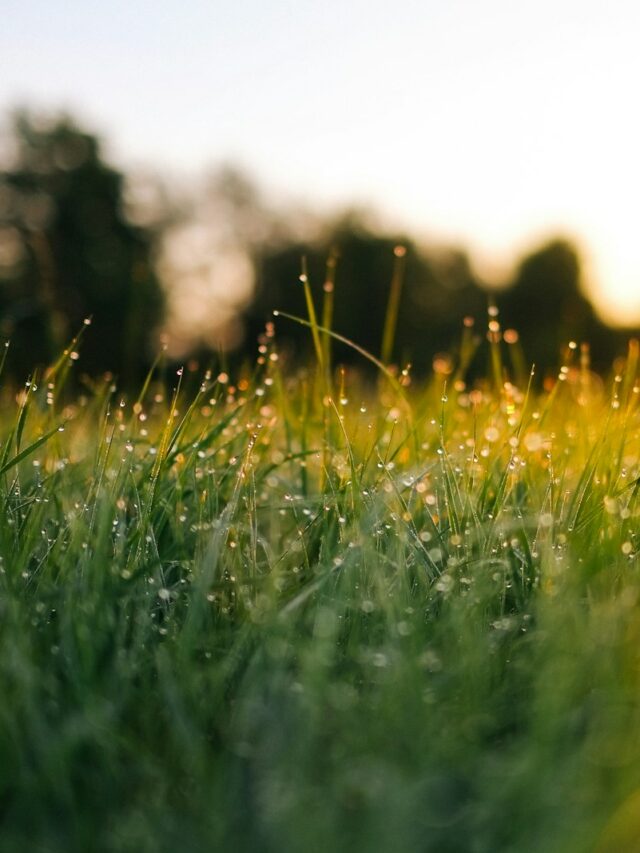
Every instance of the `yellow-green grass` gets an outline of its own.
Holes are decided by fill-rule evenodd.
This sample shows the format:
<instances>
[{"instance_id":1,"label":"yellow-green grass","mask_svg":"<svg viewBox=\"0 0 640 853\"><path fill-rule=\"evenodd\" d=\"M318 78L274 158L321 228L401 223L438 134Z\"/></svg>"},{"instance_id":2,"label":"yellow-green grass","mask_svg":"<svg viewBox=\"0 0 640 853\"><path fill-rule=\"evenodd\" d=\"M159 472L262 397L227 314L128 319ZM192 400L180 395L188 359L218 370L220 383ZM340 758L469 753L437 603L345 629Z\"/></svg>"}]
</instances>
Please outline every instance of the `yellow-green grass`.
<instances>
[{"instance_id":1,"label":"yellow-green grass","mask_svg":"<svg viewBox=\"0 0 640 853\"><path fill-rule=\"evenodd\" d=\"M313 316L310 322L318 360L301 370L283 366L272 334L262 340L257 364L238 375L154 372L139 397L123 398L108 379L66 397L63 386L73 351L17 393L6 385L2 405L0 567L0 851L363 851L367 853L640 850L640 406L636 344L610 378L599 379L573 345L553 382L508 378L497 334L492 336L486 381L465 383L468 338L457 362L440 357L428 382L411 384L409 372L380 369L377 382L331 368L328 336Z\"/></svg>"}]
</instances>

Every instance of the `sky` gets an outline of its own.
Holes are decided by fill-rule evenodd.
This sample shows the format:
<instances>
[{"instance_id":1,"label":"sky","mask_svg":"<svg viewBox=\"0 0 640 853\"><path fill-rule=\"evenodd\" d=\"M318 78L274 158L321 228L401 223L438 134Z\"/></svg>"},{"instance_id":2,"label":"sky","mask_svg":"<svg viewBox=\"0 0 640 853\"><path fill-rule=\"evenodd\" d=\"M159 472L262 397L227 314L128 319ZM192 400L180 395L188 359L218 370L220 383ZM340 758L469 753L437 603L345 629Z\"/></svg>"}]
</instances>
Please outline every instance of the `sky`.
<instances>
[{"instance_id":1,"label":"sky","mask_svg":"<svg viewBox=\"0 0 640 853\"><path fill-rule=\"evenodd\" d=\"M638 108L640 5L636 0L422 0L232 0L110 0L10 0L0 0L0 112L20 104L69 109L108 139L110 153L122 167L153 167L170 174L193 174L217 162L233 162L247 169L268 191L324 209L348 204L373 205L391 224L411 229L418 237L465 243L484 270L495 270L551 234L561 233L577 241L587 260L587 276L596 305L609 320L640 325L640 253L637 248L640 198L640 112Z\"/></svg>"}]
</instances>

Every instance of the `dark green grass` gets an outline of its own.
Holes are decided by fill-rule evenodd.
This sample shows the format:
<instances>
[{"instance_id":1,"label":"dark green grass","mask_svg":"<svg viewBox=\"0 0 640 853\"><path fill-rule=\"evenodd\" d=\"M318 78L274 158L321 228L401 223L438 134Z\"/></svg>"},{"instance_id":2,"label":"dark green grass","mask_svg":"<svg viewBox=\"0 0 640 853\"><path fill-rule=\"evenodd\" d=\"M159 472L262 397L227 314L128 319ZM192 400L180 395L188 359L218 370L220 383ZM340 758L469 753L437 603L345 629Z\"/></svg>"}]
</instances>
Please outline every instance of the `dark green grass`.
<instances>
[{"instance_id":1,"label":"dark green grass","mask_svg":"<svg viewBox=\"0 0 640 853\"><path fill-rule=\"evenodd\" d=\"M173 396L151 380L138 400L124 400L105 382L65 406L60 400L68 357L15 397L5 391L0 452L0 851L246 851L285 853L337 851L457 853L640 850L640 504L640 411L635 348L609 384L569 362L546 392L502 382L498 352L492 381L469 390L461 377L437 375L420 389L383 373L377 393L351 377L332 376L325 339L315 326L320 370L283 375L271 338L265 342L256 370L232 388L227 377L176 377Z\"/></svg>"}]
</instances>

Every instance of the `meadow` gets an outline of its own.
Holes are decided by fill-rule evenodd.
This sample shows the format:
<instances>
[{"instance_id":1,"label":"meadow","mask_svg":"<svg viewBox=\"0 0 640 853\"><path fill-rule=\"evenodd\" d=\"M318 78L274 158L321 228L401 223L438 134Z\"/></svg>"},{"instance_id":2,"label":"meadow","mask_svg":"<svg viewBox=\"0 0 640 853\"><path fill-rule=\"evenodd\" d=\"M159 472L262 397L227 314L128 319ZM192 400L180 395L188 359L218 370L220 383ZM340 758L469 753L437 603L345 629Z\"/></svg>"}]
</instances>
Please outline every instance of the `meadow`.
<instances>
[{"instance_id":1,"label":"meadow","mask_svg":"<svg viewBox=\"0 0 640 853\"><path fill-rule=\"evenodd\" d=\"M168 371L161 358L137 395L122 395L112 378L82 382L82 341L74 341L57 362L18 390L3 383L0 452L0 850L52 853L199 851L423 853L578 853L640 850L640 395L637 342L604 379L590 371L588 349L569 341L553 377L531 376L514 334L504 339L495 310L490 309L488 336L467 323L451 357L440 356L425 381L358 351L364 369L332 366L330 334L310 311L307 322L315 354L305 367L286 362L269 326L254 363L236 372L218 365ZM392 321L382 349L391 352ZM469 364L487 365L472 379Z\"/></svg>"}]
</instances>

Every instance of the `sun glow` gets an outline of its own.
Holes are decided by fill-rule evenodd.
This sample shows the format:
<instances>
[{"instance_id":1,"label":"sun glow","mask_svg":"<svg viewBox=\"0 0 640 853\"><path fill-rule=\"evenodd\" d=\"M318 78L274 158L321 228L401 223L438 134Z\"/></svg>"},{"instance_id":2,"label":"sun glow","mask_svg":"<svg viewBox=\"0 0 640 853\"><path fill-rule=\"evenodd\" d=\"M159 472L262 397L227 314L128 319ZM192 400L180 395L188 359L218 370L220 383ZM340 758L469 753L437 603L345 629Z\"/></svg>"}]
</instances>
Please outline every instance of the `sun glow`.
<instances>
[{"instance_id":1,"label":"sun glow","mask_svg":"<svg viewBox=\"0 0 640 853\"><path fill-rule=\"evenodd\" d=\"M640 258L637 248L637 235L632 233L633 218L619 217L624 221L615 220L618 227L615 235L610 235L599 244L593 239L594 248L587 264L586 277L590 295L600 315L611 324L627 328L640 327Z\"/></svg>"}]
</instances>

